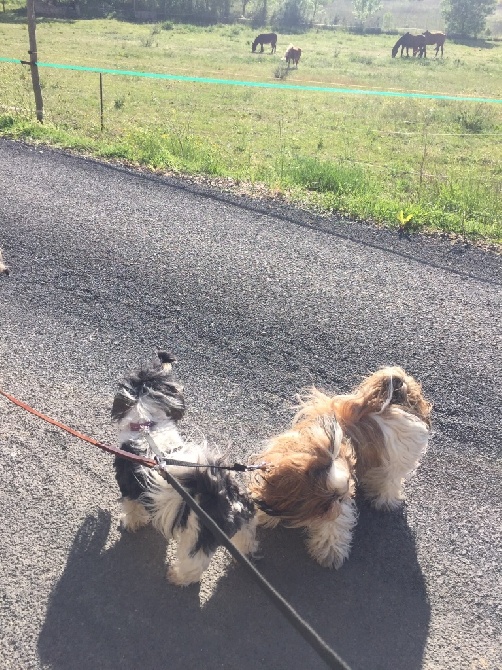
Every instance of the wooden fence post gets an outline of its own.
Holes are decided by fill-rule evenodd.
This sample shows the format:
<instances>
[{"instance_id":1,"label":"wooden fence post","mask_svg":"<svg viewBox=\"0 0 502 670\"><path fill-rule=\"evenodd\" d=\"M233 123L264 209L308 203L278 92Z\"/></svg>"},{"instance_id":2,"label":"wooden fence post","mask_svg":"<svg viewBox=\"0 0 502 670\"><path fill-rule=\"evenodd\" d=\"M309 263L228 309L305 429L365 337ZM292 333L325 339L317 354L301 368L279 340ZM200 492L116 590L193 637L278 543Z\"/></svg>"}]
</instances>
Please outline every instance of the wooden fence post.
<instances>
[{"instance_id":1,"label":"wooden fence post","mask_svg":"<svg viewBox=\"0 0 502 670\"><path fill-rule=\"evenodd\" d=\"M35 9L34 4L34 0L26 0L29 41L30 49L29 48L30 62L30 67L36 107L36 114L37 120L41 123L43 123L43 101L38 70L37 61L36 25Z\"/></svg>"},{"instance_id":2,"label":"wooden fence post","mask_svg":"<svg viewBox=\"0 0 502 670\"><path fill-rule=\"evenodd\" d=\"M104 120L103 99L103 77L101 72L99 73L100 89L100 111L101 131L105 130L104 129Z\"/></svg>"}]
</instances>

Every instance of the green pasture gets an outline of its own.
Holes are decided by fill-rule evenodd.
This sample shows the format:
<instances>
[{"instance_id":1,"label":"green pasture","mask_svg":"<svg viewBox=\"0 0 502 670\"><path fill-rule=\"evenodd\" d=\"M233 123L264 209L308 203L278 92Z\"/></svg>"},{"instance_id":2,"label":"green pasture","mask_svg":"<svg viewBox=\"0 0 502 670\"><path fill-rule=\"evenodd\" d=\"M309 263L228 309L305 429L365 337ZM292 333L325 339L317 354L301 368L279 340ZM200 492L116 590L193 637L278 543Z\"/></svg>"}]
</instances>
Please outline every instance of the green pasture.
<instances>
[{"instance_id":1,"label":"green pasture","mask_svg":"<svg viewBox=\"0 0 502 670\"><path fill-rule=\"evenodd\" d=\"M163 171L231 178L248 192L266 192L321 211L336 211L397 227L411 214L405 228L438 230L502 242L502 104L417 99L243 87L103 75L104 129L100 124L99 74L40 68L45 110L44 126L34 122L30 69L16 64L0 63L0 134L29 138ZM463 44L446 41L444 59L436 59L430 46L428 59L390 58L396 35L356 35L345 32L314 30L298 35L280 35L276 54L251 54L251 42L257 32L241 25L202 27L172 24L133 24L116 20L60 21L41 19L37 28L39 61L44 62L255 82L284 83L302 86L343 87L502 99L502 42L492 41ZM27 59L27 27L13 15L0 16L0 56ZM299 68L288 70L281 58L291 42L303 48Z\"/></svg>"}]
</instances>

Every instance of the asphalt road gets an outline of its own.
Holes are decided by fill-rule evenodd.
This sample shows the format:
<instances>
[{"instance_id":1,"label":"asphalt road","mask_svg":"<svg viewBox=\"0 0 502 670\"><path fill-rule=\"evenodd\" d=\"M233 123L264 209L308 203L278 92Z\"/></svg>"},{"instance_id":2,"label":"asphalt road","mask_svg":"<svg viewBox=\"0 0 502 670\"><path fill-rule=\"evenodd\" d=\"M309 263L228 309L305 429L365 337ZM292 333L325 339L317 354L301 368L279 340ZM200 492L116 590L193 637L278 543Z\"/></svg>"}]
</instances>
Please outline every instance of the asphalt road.
<instances>
[{"instance_id":1,"label":"asphalt road","mask_svg":"<svg viewBox=\"0 0 502 670\"><path fill-rule=\"evenodd\" d=\"M240 459L258 450L267 436L286 427L292 418L295 392L313 383L329 391L346 391L372 369L397 363L419 378L434 404L434 434L421 467L406 488L406 504L396 513L377 513L359 501L360 516L350 560L338 571L324 570L307 557L300 532L285 530L260 532L263 558L257 567L354 670L501 669L501 332L501 258L490 252L436 238L406 237L358 224L319 218L287 208L228 195L186 182L158 178L60 153L0 140L0 243L12 275L0 278L0 387L66 423L105 441L115 440L109 412L117 381L162 346L178 355L178 373L186 388L188 411L181 428L188 436L202 436ZM59 670L143 670L201 668L208 670L316 670L325 666L247 575L220 550L201 585L179 590L165 581L166 546L152 528L131 536L118 530L119 505L110 456L36 419L0 397L0 617L0 666L5 670L52 668Z\"/></svg>"}]
</instances>

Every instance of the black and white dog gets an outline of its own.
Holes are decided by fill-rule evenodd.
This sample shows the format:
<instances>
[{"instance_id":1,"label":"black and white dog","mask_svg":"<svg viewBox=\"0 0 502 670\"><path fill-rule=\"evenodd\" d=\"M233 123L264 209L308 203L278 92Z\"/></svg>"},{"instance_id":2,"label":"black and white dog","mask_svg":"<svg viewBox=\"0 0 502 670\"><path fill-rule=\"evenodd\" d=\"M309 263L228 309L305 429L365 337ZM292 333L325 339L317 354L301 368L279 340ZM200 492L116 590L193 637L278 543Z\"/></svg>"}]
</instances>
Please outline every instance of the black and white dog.
<instances>
[{"instance_id":1,"label":"black and white dog","mask_svg":"<svg viewBox=\"0 0 502 670\"><path fill-rule=\"evenodd\" d=\"M253 503L231 474L210 466L222 465L222 457L208 449L207 445L185 442L178 431L177 424L184 414L185 408L183 388L174 378L172 367L175 357L161 350L154 361L128 377L122 382L113 402L112 419L118 421L120 447L124 451L154 459L154 454L144 434L147 430L163 457L198 464L202 467L193 468L169 465L169 470L232 541L239 550L246 554L253 554L257 548L254 509ZM122 495L122 526L131 532L150 522L168 539L177 540L177 555L175 563L169 568L167 576L172 583L183 586L199 581L219 543L211 532L207 530L178 494L157 471L120 457L115 457L116 479Z\"/></svg>"}]
</instances>

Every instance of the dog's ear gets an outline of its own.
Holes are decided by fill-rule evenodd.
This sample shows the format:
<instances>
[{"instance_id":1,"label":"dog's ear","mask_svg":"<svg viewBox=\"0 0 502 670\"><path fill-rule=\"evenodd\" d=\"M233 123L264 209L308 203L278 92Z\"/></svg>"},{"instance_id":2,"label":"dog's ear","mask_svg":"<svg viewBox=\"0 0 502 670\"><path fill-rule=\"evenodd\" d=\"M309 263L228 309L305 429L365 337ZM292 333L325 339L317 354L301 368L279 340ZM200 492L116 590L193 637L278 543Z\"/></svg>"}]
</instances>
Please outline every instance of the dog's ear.
<instances>
[{"instance_id":1,"label":"dog's ear","mask_svg":"<svg viewBox=\"0 0 502 670\"><path fill-rule=\"evenodd\" d=\"M173 383L169 383L164 386L162 399L159 398L172 418L177 421L181 420L185 412L185 403L183 386Z\"/></svg>"},{"instance_id":2,"label":"dog's ear","mask_svg":"<svg viewBox=\"0 0 502 670\"><path fill-rule=\"evenodd\" d=\"M115 396L112 407L111 412L112 420L118 420L122 419L133 406L135 404L135 400L128 394L124 388L122 388Z\"/></svg>"}]
</instances>

